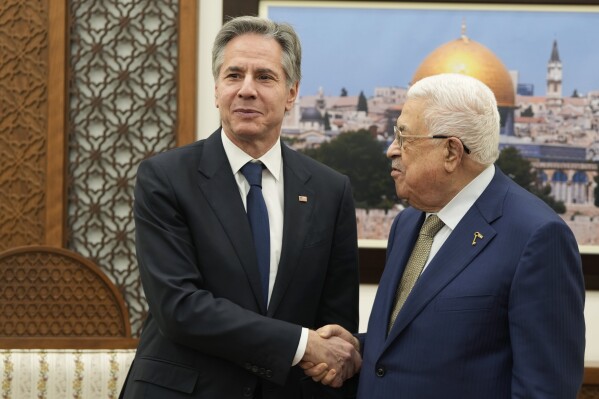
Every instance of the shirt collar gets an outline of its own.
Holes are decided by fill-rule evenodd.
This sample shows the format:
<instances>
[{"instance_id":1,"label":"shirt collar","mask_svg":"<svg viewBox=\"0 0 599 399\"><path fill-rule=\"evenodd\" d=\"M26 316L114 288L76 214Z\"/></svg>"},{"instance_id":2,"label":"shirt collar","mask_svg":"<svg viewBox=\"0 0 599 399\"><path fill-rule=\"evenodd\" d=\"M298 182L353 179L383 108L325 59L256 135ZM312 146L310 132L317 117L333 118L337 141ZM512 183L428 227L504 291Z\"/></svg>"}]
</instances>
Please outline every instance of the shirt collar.
<instances>
[{"instance_id":1,"label":"shirt collar","mask_svg":"<svg viewBox=\"0 0 599 399\"><path fill-rule=\"evenodd\" d=\"M241 168L248 162L253 160L253 158L238 147L230 140L223 130L221 132L221 137L224 149L234 174L238 173ZM280 174L282 162L282 158L280 138L278 138L276 142L270 150L258 159L258 160L262 162L276 180L277 182L280 178Z\"/></svg>"},{"instance_id":2,"label":"shirt collar","mask_svg":"<svg viewBox=\"0 0 599 399\"><path fill-rule=\"evenodd\" d=\"M437 213L438 217L453 231L457 225L467 212L480 196L491 182L495 173L495 168L493 164L491 164L469 183L447 204Z\"/></svg>"}]
</instances>

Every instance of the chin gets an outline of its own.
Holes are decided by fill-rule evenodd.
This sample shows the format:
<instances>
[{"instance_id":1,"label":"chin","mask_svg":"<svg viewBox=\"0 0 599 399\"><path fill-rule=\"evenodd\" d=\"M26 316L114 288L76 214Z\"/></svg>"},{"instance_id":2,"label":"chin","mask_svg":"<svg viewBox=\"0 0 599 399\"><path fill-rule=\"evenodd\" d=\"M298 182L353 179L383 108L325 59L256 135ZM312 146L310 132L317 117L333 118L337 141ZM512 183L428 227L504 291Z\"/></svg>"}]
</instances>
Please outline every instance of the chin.
<instances>
[{"instance_id":1,"label":"chin","mask_svg":"<svg viewBox=\"0 0 599 399\"><path fill-rule=\"evenodd\" d=\"M410 202L408 194L406 193L402 190L396 190L396 192L397 198L406 203L411 205Z\"/></svg>"},{"instance_id":2,"label":"chin","mask_svg":"<svg viewBox=\"0 0 599 399\"><path fill-rule=\"evenodd\" d=\"M236 126L232 129L234 133L234 134L238 136L243 136L250 137L259 135L261 133L257 127L255 126Z\"/></svg>"},{"instance_id":3,"label":"chin","mask_svg":"<svg viewBox=\"0 0 599 399\"><path fill-rule=\"evenodd\" d=\"M404 190L396 184L396 194L398 198L404 200L406 199L406 195L404 194Z\"/></svg>"}]
</instances>

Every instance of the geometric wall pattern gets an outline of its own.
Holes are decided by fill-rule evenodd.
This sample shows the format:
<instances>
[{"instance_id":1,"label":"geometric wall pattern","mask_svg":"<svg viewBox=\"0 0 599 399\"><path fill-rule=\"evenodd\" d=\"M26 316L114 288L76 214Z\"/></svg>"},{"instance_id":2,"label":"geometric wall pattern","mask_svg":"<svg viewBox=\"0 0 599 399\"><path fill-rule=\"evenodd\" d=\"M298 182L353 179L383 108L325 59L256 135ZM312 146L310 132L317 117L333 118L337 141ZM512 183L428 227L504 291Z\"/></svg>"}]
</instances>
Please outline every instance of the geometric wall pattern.
<instances>
[{"instance_id":1,"label":"geometric wall pattern","mask_svg":"<svg viewBox=\"0 0 599 399\"><path fill-rule=\"evenodd\" d=\"M45 236L44 221L45 214L46 162L46 113L47 103L48 13L46 1L38 0L1 0L0 12L0 185L0 252L9 248L43 242Z\"/></svg>"},{"instance_id":2,"label":"geometric wall pattern","mask_svg":"<svg viewBox=\"0 0 599 399\"><path fill-rule=\"evenodd\" d=\"M71 0L69 7L70 61L68 100L68 162L67 247L95 262L120 289L129 308L133 337L138 336L147 311L138 273L134 247L133 194L137 165L146 157L176 146L177 112L178 13L179 0L118 0L106 1Z\"/></svg>"},{"instance_id":3,"label":"geometric wall pattern","mask_svg":"<svg viewBox=\"0 0 599 399\"><path fill-rule=\"evenodd\" d=\"M2 318L0 325L0 339L13 337L32 338L37 342L45 337L58 338L86 337L91 338L116 337L130 338L129 322L126 310L116 290L101 270L88 260L67 250L53 247L27 246L2 252L0 256L0 314Z\"/></svg>"}]
</instances>

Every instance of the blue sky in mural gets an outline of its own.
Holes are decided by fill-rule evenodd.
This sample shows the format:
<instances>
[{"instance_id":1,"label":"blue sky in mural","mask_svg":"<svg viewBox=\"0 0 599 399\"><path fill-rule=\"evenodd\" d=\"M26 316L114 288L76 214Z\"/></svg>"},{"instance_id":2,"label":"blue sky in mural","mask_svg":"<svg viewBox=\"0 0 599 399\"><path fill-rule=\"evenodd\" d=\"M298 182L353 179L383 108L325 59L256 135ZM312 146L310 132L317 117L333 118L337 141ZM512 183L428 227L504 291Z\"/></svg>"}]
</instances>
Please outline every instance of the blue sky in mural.
<instances>
[{"instance_id":1,"label":"blue sky in mural","mask_svg":"<svg viewBox=\"0 0 599 399\"><path fill-rule=\"evenodd\" d=\"M500 58L509 70L518 70L520 83L534 84L535 95L545 95L547 65L554 40L558 41L558 48L563 67L563 96L569 96L576 88L580 94L599 89L599 49L595 41L599 34L599 12L571 12L472 10L402 9L290 7L268 5L268 18L291 23L300 35L303 47L303 77L300 95L315 95L321 86L326 95L338 95L344 86L350 95L357 95L361 90L369 97L376 86L392 86L407 87L413 74L426 55L441 45L460 37L462 21L466 21L468 37L486 46Z\"/></svg>"}]
</instances>

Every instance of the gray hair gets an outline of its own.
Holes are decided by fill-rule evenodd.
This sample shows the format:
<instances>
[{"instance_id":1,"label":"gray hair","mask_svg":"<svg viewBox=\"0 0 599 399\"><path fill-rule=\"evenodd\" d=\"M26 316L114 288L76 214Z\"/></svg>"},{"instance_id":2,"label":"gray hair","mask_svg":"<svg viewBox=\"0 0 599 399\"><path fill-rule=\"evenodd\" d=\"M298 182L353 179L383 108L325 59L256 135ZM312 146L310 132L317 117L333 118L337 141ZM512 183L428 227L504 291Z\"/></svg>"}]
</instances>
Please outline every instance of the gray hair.
<instances>
[{"instance_id":1,"label":"gray hair","mask_svg":"<svg viewBox=\"0 0 599 399\"><path fill-rule=\"evenodd\" d=\"M430 76L422 79L411 86L407 94L407 99L419 99L425 101L424 121L431 135L445 135L458 137L471 151L470 156L476 161L484 165L489 165L495 162L499 154L500 117L495 96L491 90L482 82L474 78L462 74L449 73Z\"/></svg>"},{"instance_id":2,"label":"gray hair","mask_svg":"<svg viewBox=\"0 0 599 399\"><path fill-rule=\"evenodd\" d=\"M301 45L298 36L292 27L285 23L278 23L263 18L251 16L242 16L230 20L224 24L217 35L213 46L212 55L212 70L215 81L217 80L224 60L224 50L226 46L232 39L245 34L257 34L266 36L272 38L278 42L282 49L282 58L281 63L286 76L286 82L288 87L301 80Z\"/></svg>"}]
</instances>

